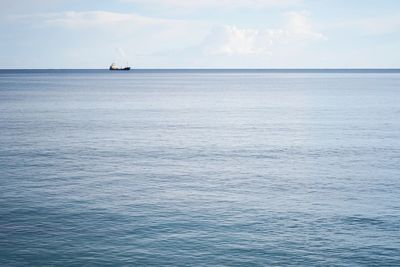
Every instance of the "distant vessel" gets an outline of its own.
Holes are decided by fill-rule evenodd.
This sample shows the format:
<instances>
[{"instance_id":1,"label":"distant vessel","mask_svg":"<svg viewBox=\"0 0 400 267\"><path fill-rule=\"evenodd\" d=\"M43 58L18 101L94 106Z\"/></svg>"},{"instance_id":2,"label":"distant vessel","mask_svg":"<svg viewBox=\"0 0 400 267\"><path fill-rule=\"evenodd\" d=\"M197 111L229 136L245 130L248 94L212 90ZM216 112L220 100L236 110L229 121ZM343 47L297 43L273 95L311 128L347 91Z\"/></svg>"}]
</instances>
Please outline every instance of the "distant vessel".
<instances>
[{"instance_id":1,"label":"distant vessel","mask_svg":"<svg viewBox=\"0 0 400 267\"><path fill-rule=\"evenodd\" d=\"M129 71L131 68L128 66L122 68L118 68L115 63L112 63L110 67L109 66L109 70L116 71L118 70Z\"/></svg>"}]
</instances>

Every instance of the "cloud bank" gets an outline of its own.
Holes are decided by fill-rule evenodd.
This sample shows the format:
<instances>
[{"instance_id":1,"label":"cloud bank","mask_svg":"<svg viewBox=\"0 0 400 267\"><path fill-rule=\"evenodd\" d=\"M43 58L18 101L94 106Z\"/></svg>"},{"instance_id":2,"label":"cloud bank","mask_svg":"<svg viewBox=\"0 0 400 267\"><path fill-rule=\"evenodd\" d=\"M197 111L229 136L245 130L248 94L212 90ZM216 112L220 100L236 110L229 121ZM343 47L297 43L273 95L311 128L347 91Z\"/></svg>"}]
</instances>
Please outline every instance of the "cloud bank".
<instances>
[{"instance_id":1,"label":"cloud bank","mask_svg":"<svg viewBox=\"0 0 400 267\"><path fill-rule=\"evenodd\" d=\"M55 29L63 29L71 34L83 34L87 37L85 42L92 43L92 47L111 46L114 54L117 50L117 58L124 58L128 55L139 54L144 55L143 62L148 57L147 62L151 62L149 58L153 58L155 62L158 57L166 61L178 61L185 57L185 64L190 65L200 61L206 65L215 60L215 56L223 57L248 56L256 61L261 59L254 56L266 58L284 54L285 49L293 51L312 42L327 39L324 35L316 30L309 18L309 14L304 11L282 13L285 22L280 27L272 28L273 27L248 28L237 25L217 25L200 21L158 18L139 15L138 14L100 11L84 11L80 12L70 11L65 12L41 14L18 17L20 21L41 27L49 27Z\"/></svg>"},{"instance_id":2,"label":"cloud bank","mask_svg":"<svg viewBox=\"0 0 400 267\"><path fill-rule=\"evenodd\" d=\"M267 55L272 53L275 46L290 45L298 46L313 41L327 39L324 35L314 30L312 25L307 16L307 12L291 12L284 15L286 16L287 22L285 26L279 29L270 29L268 28L262 29L240 28L236 26L225 26L213 32L207 39L205 43L205 50L207 54L236 55L258 55L263 54Z\"/></svg>"}]
</instances>

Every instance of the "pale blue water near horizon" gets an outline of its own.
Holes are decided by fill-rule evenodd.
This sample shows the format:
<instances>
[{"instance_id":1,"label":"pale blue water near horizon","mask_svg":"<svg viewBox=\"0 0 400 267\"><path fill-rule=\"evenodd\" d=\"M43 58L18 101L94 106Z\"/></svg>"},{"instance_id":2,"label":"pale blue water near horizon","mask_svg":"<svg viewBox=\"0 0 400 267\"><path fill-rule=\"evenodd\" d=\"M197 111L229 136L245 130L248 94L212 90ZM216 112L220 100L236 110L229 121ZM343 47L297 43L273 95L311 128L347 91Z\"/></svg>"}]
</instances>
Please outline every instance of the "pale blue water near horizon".
<instances>
[{"instance_id":1,"label":"pale blue water near horizon","mask_svg":"<svg viewBox=\"0 0 400 267\"><path fill-rule=\"evenodd\" d=\"M59 71L1 70L0 75L0 266L7 266L282 266L400 266L400 72L395 70L367 71L359 70L321 71L227 70L134 70L130 72L86 71L81 70Z\"/></svg>"}]
</instances>

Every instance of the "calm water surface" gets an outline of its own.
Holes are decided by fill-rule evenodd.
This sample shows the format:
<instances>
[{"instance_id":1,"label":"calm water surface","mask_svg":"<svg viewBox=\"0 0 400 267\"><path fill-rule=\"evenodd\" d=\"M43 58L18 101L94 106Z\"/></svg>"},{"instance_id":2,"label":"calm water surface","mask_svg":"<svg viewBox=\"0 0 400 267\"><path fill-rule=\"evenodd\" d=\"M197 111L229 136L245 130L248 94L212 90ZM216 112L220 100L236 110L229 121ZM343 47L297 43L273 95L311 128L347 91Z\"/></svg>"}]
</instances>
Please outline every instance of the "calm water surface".
<instances>
[{"instance_id":1,"label":"calm water surface","mask_svg":"<svg viewBox=\"0 0 400 267\"><path fill-rule=\"evenodd\" d=\"M324 72L198 71L133 71L124 73L103 71L1 71L0 76L0 266L91 266L95 265L126 266L400 266L400 73Z\"/></svg>"}]
</instances>

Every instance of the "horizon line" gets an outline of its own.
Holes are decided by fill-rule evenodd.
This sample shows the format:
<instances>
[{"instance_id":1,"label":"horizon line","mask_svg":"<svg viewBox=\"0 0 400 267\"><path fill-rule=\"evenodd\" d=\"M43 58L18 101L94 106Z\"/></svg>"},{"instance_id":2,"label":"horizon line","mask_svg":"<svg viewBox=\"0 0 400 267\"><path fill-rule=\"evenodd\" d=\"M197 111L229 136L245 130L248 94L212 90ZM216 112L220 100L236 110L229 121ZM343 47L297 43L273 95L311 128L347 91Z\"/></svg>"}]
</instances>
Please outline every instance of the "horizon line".
<instances>
[{"instance_id":1,"label":"horizon line","mask_svg":"<svg viewBox=\"0 0 400 267\"><path fill-rule=\"evenodd\" d=\"M304 71L337 71L349 70L372 71L400 71L400 67L392 68L354 68L349 68L131 68L131 71L139 70L140 71L145 70L143 71L150 70L244 70L255 71L260 70L260 71L264 70L269 71L297 71L295 70ZM29 71L27 70L36 71L34 70L43 71L79 70L110 70L107 68L0 68L0 71Z\"/></svg>"}]
</instances>

